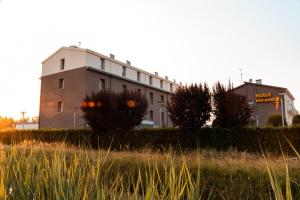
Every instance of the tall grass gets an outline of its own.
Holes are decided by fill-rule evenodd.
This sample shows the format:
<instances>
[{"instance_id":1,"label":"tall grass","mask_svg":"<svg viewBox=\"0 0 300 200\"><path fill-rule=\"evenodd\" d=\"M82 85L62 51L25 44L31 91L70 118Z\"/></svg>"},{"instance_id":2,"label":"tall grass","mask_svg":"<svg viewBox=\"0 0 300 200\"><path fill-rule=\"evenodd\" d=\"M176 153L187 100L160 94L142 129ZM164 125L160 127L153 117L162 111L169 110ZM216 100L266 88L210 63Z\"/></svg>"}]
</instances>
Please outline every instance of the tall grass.
<instances>
[{"instance_id":1,"label":"tall grass","mask_svg":"<svg viewBox=\"0 0 300 200\"><path fill-rule=\"evenodd\" d=\"M67 147L62 144L49 145L45 144L30 144L7 146L0 148L0 199L111 199L231 199L278 199L273 190L275 185L279 189L285 186L285 180L286 166L280 162L280 158L270 156L268 166L273 170L271 176L276 175L273 185L270 181L268 171L265 166L265 159L257 155L237 152L218 152L211 150L206 150L183 155L174 154L170 152L162 154L154 152L115 152ZM294 182L299 182L300 178L294 171L300 170L300 161L290 162L287 158L286 163L290 165L289 180L294 179L287 188L293 191L298 187ZM291 193L292 197L298 198L297 193ZM285 194L280 189L281 194L285 199Z\"/></svg>"}]
</instances>

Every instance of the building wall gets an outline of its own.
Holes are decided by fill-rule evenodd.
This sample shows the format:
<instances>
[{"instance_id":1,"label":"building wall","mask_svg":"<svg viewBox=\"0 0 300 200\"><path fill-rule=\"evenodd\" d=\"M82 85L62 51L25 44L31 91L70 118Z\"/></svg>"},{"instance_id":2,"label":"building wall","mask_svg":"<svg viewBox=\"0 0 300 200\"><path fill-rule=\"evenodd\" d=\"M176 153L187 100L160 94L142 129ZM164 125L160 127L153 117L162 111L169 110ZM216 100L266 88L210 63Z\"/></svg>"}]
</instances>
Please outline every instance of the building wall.
<instances>
[{"instance_id":1,"label":"building wall","mask_svg":"<svg viewBox=\"0 0 300 200\"><path fill-rule=\"evenodd\" d=\"M281 105L279 102L278 111L276 108L276 103L272 102L257 103L256 100L256 94L269 93L271 93L272 98L273 97L279 97L280 99L279 91L283 89L279 89L281 88L267 86L255 84L246 84L234 90L237 94L240 94L246 96L248 101L253 109L253 117L257 123L258 126L266 126L269 116L273 114L277 114L281 115ZM291 124L292 116L287 115L287 110L288 110L292 109L287 106L286 106L288 101L289 104L294 101L288 97L290 96L286 95L285 96L285 102L283 105L283 112L285 113L285 117L288 124L289 125Z\"/></svg>"},{"instance_id":2,"label":"building wall","mask_svg":"<svg viewBox=\"0 0 300 200\"><path fill-rule=\"evenodd\" d=\"M45 76L41 78L41 86L40 107L40 111L39 120L40 128L74 128L74 111L76 108L75 117L75 128L80 128L84 127L84 120L81 118L82 114L80 110L81 103L83 98L86 94L86 68L78 68L80 69L75 69ZM58 101L63 101L63 112L58 112ZM64 78L64 89L59 89L59 79Z\"/></svg>"},{"instance_id":3,"label":"building wall","mask_svg":"<svg viewBox=\"0 0 300 200\"><path fill-rule=\"evenodd\" d=\"M75 128L84 128L85 124L82 113L80 109L81 103L85 95L89 94L93 91L99 91L99 85L100 79L105 79L105 89L117 92L123 91L123 85L127 85L127 91L140 89L142 94L144 94L147 99L149 104L148 111L144 119L146 120L150 120L150 110L153 110L154 123L157 127L162 125L160 112L164 112L164 116L165 120L163 124L166 126L172 126L172 125L165 107L170 96L170 94L156 89L127 80L116 77L90 68L83 67L78 69L75 69L42 77L41 83L40 128L74 128L74 110L76 107L75 118ZM59 79L64 79L64 89L58 89ZM63 101L63 111L58 113L58 102ZM150 102L150 92L153 92L153 106ZM161 105L161 96L164 96L164 106Z\"/></svg>"}]
</instances>

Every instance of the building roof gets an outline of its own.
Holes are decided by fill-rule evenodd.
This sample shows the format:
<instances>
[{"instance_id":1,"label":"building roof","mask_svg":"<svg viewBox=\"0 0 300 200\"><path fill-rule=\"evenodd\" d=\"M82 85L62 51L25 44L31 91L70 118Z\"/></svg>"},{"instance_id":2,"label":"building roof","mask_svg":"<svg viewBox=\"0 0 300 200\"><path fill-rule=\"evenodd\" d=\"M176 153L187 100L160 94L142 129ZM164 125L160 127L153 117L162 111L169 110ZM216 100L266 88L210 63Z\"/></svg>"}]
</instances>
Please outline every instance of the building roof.
<instances>
[{"instance_id":1,"label":"building roof","mask_svg":"<svg viewBox=\"0 0 300 200\"><path fill-rule=\"evenodd\" d=\"M114 62L123 66L125 66L134 70L139 71L150 76L156 77L161 80L163 80L167 82L171 83L178 86L182 86L182 85L170 80L151 73L143 70L139 68L135 67L130 64L122 62L108 56L106 56L104 55L89 49L85 49L72 45L74 46L66 47L64 46L60 48L44 60L43 59L42 64L46 62L55 55L62 50L69 50L85 52L95 55L110 61L113 62Z\"/></svg>"},{"instance_id":2,"label":"building roof","mask_svg":"<svg viewBox=\"0 0 300 200\"><path fill-rule=\"evenodd\" d=\"M285 91L288 96L293 100L295 100L294 96L293 96L287 88L283 87L274 86L270 85L260 84L258 83L244 82L245 83L233 89L234 90L235 90L242 87L246 85L251 85L258 86L267 87L275 89L278 89L280 91Z\"/></svg>"}]
</instances>

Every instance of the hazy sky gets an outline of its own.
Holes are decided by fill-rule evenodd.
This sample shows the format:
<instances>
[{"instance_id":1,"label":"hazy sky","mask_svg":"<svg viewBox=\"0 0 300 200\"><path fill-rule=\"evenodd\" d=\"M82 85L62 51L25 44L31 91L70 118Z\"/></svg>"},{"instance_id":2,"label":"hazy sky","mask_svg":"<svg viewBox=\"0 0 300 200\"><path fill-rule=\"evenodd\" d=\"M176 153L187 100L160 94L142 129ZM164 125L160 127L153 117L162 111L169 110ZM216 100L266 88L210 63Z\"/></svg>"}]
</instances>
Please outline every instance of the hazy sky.
<instances>
[{"instance_id":1,"label":"hazy sky","mask_svg":"<svg viewBox=\"0 0 300 200\"><path fill-rule=\"evenodd\" d=\"M265 84L287 87L296 98L296 108L300 111L300 0L108 0L0 0L0 116L20 117L20 111L27 111L30 116L38 115L40 86L41 62L52 53L62 46L76 45L80 40L83 48L88 48L106 55L112 53L116 55L116 59L123 61L128 60L135 66L151 72L157 71L162 76L168 75L170 79L175 79L184 83L201 82L205 81L211 85L219 80L226 83L229 79L233 81L235 86L241 84L239 67L243 69L244 81L250 78L257 79L261 78Z\"/></svg>"}]
</instances>

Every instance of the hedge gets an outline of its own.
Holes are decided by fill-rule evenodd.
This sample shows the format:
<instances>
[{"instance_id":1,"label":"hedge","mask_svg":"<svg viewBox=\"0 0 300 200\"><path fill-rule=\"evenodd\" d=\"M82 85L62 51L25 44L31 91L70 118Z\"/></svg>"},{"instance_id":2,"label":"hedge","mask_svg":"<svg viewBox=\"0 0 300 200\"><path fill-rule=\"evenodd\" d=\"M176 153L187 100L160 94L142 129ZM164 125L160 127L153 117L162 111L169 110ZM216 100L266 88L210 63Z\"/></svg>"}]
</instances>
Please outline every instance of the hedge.
<instances>
[{"instance_id":1,"label":"hedge","mask_svg":"<svg viewBox=\"0 0 300 200\"><path fill-rule=\"evenodd\" d=\"M283 152L291 154L293 151L288 141L300 152L300 127L292 127L290 128L236 128L232 129L212 128L204 128L194 131L187 132L174 128L170 129L166 128L162 129L144 129L128 131L117 131L105 133L100 135L94 134L92 130L87 129L77 130L44 130L12 131L0 132L0 142L7 144L18 143L25 140L35 140L43 142L63 142L74 145L81 145L96 148L100 148L116 150L141 150L146 148L156 150L163 151L171 149L175 151L193 151L199 148L212 148L218 150L222 150L235 149L239 151L255 152L260 153L261 149L276 154L281 153L281 147Z\"/></svg>"}]
</instances>

